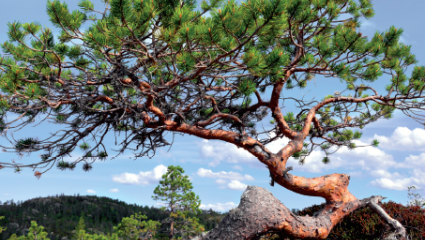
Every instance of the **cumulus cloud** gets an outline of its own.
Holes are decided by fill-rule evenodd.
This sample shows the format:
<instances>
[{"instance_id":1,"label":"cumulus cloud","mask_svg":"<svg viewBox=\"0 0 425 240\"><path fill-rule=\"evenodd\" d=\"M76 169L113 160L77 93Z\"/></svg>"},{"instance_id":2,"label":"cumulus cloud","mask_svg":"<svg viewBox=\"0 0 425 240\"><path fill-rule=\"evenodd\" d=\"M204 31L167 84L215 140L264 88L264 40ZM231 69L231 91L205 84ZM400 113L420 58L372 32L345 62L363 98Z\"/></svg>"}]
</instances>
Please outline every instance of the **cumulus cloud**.
<instances>
[{"instance_id":1,"label":"cumulus cloud","mask_svg":"<svg viewBox=\"0 0 425 240\"><path fill-rule=\"evenodd\" d=\"M422 177L425 175L425 171L423 171L420 169L413 169L413 171L409 172L409 177L401 177L397 172L394 176L394 178L392 178L390 174L390 176L386 176L375 180L371 182L371 185L386 189L405 191L410 186L416 186L416 189L420 190L425 188L425 179Z\"/></svg>"},{"instance_id":2,"label":"cumulus cloud","mask_svg":"<svg viewBox=\"0 0 425 240\"><path fill-rule=\"evenodd\" d=\"M213 209L215 211L220 212L224 212L228 211L233 208L237 207L237 204L236 204L232 202L228 202L226 203L222 203L210 204L206 204L208 205L201 204L200 208L206 210Z\"/></svg>"},{"instance_id":3,"label":"cumulus cloud","mask_svg":"<svg viewBox=\"0 0 425 240\"><path fill-rule=\"evenodd\" d=\"M393 178L401 177L401 176L398 172L392 173L389 172L381 169L377 170L370 171L370 175L376 177L385 177L395 179Z\"/></svg>"},{"instance_id":4,"label":"cumulus cloud","mask_svg":"<svg viewBox=\"0 0 425 240\"><path fill-rule=\"evenodd\" d=\"M233 190L244 191L246 189L248 185L245 184L240 182L241 181L236 180L232 180L227 186L227 188Z\"/></svg>"},{"instance_id":5,"label":"cumulus cloud","mask_svg":"<svg viewBox=\"0 0 425 240\"><path fill-rule=\"evenodd\" d=\"M375 133L374 137L369 139L370 143L373 139L377 139L380 142L379 147L385 149L403 151L425 151L425 130L417 128L411 130L406 127L397 127L393 133L390 137L380 136Z\"/></svg>"},{"instance_id":6,"label":"cumulus cloud","mask_svg":"<svg viewBox=\"0 0 425 240\"><path fill-rule=\"evenodd\" d=\"M85 192L92 194L95 194L96 192L96 191L89 189Z\"/></svg>"},{"instance_id":7,"label":"cumulus cloud","mask_svg":"<svg viewBox=\"0 0 425 240\"><path fill-rule=\"evenodd\" d=\"M118 192L120 191L116 188L114 189L108 190L111 192Z\"/></svg>"},{"instance_id":8,"label":"cumulus cloud","mask_svg":"<svg viewBox=\"0 0 425 240\"><path fill-rule=\"evenodd\" d=\"M223 179L217 179L215 182L220 185L223 185L227 183L227 181Z\"/></svg>"},{"instance_id":9,"label":"cumulus cloud","mask_svg":"<svg viewBox=\"0 0 425 240\"><path fill-rule=\"evenodd\" d=\"M425 153L421 153L419 156L409 155L409 157L406 157L404 161L400 163L397 164L397 167L400 168L421 168L425 166Z\"/></svg>"},{"instance_id":10,"label":"cumulus cloud","mask_svg":"<svg viewBox=\"0 0 425 240\"><path fill-rule=\"evenodd\" d=\"M235 145L225 142L215 142L204 139L199 144L198 142L199 147L199 151L202 158L212 158L208 165L214 167L220 164L221 161L225 161L231 163L244 163L259 164L258 160L251 154L247 151L241 148L237 148Z\"/></svg>"},{"instance_id":11,"label":"cumulus cloud","mask_svg":"<svg viewBox=\"0 0 425 240\"><path fill-rule=\"evenodd\" d=\"M200 168L197 172L197 175L201 177L216 178L232 180L247 180L252 181L255 179L251 176L246 174L243 176L242 174L234 172L226 172L222 171L218 172L213 172L209 169Z\"/></svg>"},{"instance_id":12,"label":"cumulus cloud","mask_svg":"<svg viewBox=\"0 0 425 240\"><path fill-rule=\"evenodd\" d=\"M157 184L162 177L162 175L166 173L167 169L167 167L161 164L154 168L153 170L144 172L139 172L139 174L127 173L127 172L117 175L113 176L112 181L125 184L142 185Z\"/></svg>"}]
</instances>

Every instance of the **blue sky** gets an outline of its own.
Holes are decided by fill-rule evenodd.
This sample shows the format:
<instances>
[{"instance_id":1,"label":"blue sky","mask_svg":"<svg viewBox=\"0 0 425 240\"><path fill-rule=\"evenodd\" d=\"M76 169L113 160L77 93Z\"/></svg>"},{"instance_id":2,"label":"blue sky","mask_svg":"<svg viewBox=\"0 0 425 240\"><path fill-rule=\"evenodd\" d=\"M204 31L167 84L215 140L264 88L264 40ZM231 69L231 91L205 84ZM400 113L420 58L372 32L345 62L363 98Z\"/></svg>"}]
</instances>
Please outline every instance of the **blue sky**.
<instances>
[{"instance_id":1,"label":"blue sky","mask_svg":"<svg viewBox=\"0 0 425 240\"><path fill-rule=\"evenodd\" d=\"M11 168L0 169L0 201L5 202L6 200L23 201L33 198L59 194L72 195L76 194L104 196L123 201L129 204L158 205L151 197L159 179L168 165L179 165L183 167L193 183L195 193L199 195L205 209L213 208L218 211L226 211L238 205L242 194L247 185L255 185L268 189L288 208L303 208L324 202L322 198L299 195L276 185L272 188L269 184L270 178L265 166L244 150L225 142L201 139L193 136L175 134L173 146L159 149L153 158L146 157L133 160L131 150L112 160L94 163L91 172L83 172L81 163L72 171L61 171L54 166L37 181L31 168L25 168L18 174ZM292 174L309 178L335 173L346 173L351 175L349 190L359 199L376 195L381 195L392 201L406 205L408 201L407 194L407 186L415 185L419 194L425 197L425 133L424 126L397 109L394 118L389 120L381 119L360 130L363 134L362 138L354 142L359 146L368 145L376 138L380 143L379 147L363 147L352 150L343 147L330 156L331 163L325 165L321 161L325 154L317 148L306 159L306 164L300 165L291 157L287 166L293 166ZM376 14L371 20L362 19L360 31L370 39L376 31L384 31L393 25L397 28L403 28L404 32L400 41L412 47L411 52L416 55L419 65L425 65L425 47L419 43L425 38L425 33L418 30L418 24L425 21L424 9L425 2L417 0L402 1L392 0L373 1ZM19 21L23 23L37 21L59 33L49 21L45 10L46 0L16 0L0 2L0 43L7 40L7 22ZM325 78L318 75L303 89L283 90L282 97L288 97L320 100L326 95L344 91L346 86L335 78ZM43 138L63 127L56 124L46 122L34 127L30 126L18 132L9 131L7 136L11 139L26 136ZM40 159L37 153L20 157L13 153L0 152L1 162L9 162L13 160L19 164L37 163ZM390 76L384 75L373 83L362 82L374 88L382 95L386 94L385 87L390 81ZM295 100L285 100L282 113L292 111L295 115L299 113ZM266 145L274 154L287 143L289 139L284 138ZM259 130L272 128L270 115L257 125ZM106 141L107 147L116 149L114 135L109 134ZM77 1L67 1L70 10L77 9ZM99 0L93 1L97 10L103 10L103 4ZM0 145L10 146L5 137L0 137ZM67 161L74 159L83 154L77 151ZM171 143L174 135L169 132L165 138ZM409 77L413 67L409 67L406 73ZM270 88L264 96L270 96Z\"/></svg>"}]
</instances>

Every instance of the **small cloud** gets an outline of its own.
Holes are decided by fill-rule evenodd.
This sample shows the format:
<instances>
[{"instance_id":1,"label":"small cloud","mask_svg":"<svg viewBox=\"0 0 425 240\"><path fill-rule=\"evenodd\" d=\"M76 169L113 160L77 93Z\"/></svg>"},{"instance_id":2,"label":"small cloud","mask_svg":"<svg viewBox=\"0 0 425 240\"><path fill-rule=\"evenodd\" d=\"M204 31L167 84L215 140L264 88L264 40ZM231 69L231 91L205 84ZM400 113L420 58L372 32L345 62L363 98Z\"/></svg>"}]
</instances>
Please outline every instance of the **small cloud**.
<instances>
[{"instance_id":1,"label":"small cloud","mask_svg":"<svg viewBox=\"0 0 425 240\"><path fill-rule=\"evenodd\" d=\"M223 179L217 179L215 182L220 185L223 185L227 183L227 181Z\"/></svg>"},{"instance_id":2,"label":"small cloud","mask_svg":"<svg viewBox=\"0 0 425 240\"><path fill-rule=\"evenodd\" d=\"M120 191L116 188L114 189L108 190L111 192L118 192Z\"/></svg>"},{"instance_id":3,"label":"small cloud","mask_svg":"<svg viewBox=\"0 0 425 240\"><path fill-rule=\"evenodd\" d=\"M233 208L237 207L237 204L236 204L232 202L228 202L226 203L222 203L210 204L206 204L208 205L201 204L200 208L205 210L209 210L211 209L218 212L223 212L228 211Z\"/></svg>"},{"instance_id":4,"label":"small cloud","mask_svg":"<svg viewBox=\"0 0 425 240\"><path fill-rule=\"evenodd\" d=\"M195 143L199 145L199 152L202 158L211 158L208 165L214 167L220 164L221 161L225 161L231 163L249 163L247 164L262 166L262 165L257 158L243 148L238 148L233 144L225 142L215 142L204 139L201 143Z\"/></svg>"},{"instance_id":5,"label":"small cloud","mask_svg":"<svg viewBox=\"0 0 425 240\"><path fill-rule=\"evenodd\" d=\"M386 171L381 169L377 170L370 171L370 175L376 177L380 177L393 178L391 179L397 178L401 176L398 172L392 173Z\"/></svg>"},{"instance_id":6,"label":"small cloud","mask_svg":"<svg viewBox=\"0 0 425 240\"><path fill-rule=\"evenodd\" d=\"M156 202L155 205L159 207L165 207L168 205L164 202Z\"/></svg>"},{"instance_id":7,"label":"small cloud","mask_svg":"<svg viewBox=\"0 0 425 240\"><path fill-rule=\"evenodd\" d=\"M369 20L364 19L366 20L361 21L361 28L375 28L376 26L376 25L373 21Z\"/></svg>"},{"instance_id":8,"label":"small cloud","mask_svg":"<svg viewBox=\"0 0 425 240\"><path fill-rule=\"evenodd\" d=\"M349 172L350 177L362 177L363 176L362 171L356 171L352 172Z\"/></svg>"},{"instance_id":9,"label":"small cloud","mask_svg":"<svg viewBox=\"0 0 425 240\"><path fill-rule=\"evenodd\" d=\"M92 194L95 194L96 192L96 191L89 189L85 192Z\"/></svg>"},{"instance_id":10,"label":"small cloud","mask_svg":"<svg viewBox=\"0 0 425 240\"><path fill-rule=\"evenodd\" d=\"M239 165L235 165L231 168L238 170L243 171L243 168Z\"/></svg>"},{"instance_id":11,"label":"small cloud","mask_svg":"<svg viewBox=\"0 0 425 240\"><path fill-rule=\"evenodd\" d=\"M248 185L245 184L240 182L237 180L232 180L227 186L227 188L233 190L244 191L247 187Z\"/></svg>"},{"instance_id":12,"label":"small cloud","mask_svg":"<svg viewBox=\"0 0 425 240\"><path fill-rule=\"evenodd\" d=\"M246 174L243 176L242 174L234 172L226 172L222 171L218 172L213 172L209 169L200 168L197 172L197 175L201 177L216 178L232 180L247 180L252 181L255 179L251 176Z\"/></svg>"},{"instance_id":13,"label":"small cloud","mask_svg":"<svg viewBox=\"0 0 425 240\"><path fill-rule=\"evenodd\" d=\"M156 167L151 171L141 172L139 172L139 174L128 173L126 172L119 175L115 175L112 180L115 182L126 184L142 185L157 184L162 177L166 172L167 171L167 167L161 164Z\"/></svg>"}]
</instances>

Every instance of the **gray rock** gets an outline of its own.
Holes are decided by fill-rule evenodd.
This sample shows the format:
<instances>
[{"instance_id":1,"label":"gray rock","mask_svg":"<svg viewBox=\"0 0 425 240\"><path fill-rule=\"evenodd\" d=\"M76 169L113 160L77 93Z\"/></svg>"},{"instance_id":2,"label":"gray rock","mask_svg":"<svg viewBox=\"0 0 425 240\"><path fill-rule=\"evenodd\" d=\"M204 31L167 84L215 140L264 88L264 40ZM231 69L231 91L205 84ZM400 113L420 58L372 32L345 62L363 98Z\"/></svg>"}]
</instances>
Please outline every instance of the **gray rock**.
<instances>
[{"instance_id":1,"label":"gray rock","mask_svg":"<svg viewBox=\"0 0 425 240\"><path fill-rule=\"evenodd\" d=\"M29 232L29 228L25 229L24 228L21 232L21 235L27 236Z\"/></svg>"},{"instance_id":2,"label":"gray rock","mask_svg":"<svg viewBox=\"0 0 425 240\"><path fill-rule=\"evenodd\" d=\"M19 228L19 224L17 223L9 223L10 228Z\"/></svg>"},{"instance_id":3,"label":"gray rock","mask_svg":"<svg viewBox=\"0 0 425 240\"><path fill-rule=\"evenodd\" d=\"M202 236L197 236L191 239L192 240L201 240L203 236L204 237L207 233L208 232L204 232L200 235Z\"/></svg>"}]
</instances>

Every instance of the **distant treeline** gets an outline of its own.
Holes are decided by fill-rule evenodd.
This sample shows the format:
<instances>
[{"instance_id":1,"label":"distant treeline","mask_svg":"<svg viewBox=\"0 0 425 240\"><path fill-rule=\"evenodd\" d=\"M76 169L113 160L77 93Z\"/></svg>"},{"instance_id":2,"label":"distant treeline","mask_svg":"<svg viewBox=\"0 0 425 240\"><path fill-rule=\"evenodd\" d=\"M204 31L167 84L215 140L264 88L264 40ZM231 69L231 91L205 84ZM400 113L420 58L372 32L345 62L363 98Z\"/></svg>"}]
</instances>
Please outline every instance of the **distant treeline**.
<instances>
[{"instance_id":1,"label":"distant treeline","mask_svg":"<svg viewBox=\"0 0 425 240\"><path fill-rule=\"evenodd\" d=\"M0 206L0 216L5 216L5 218L0 220L0 226L8 228L0 234L0 240L7 240L14 232L18 236L27 235L29 231L24 231L31 226L31 221L36 221L39 226L43 226L48 234L48 239L55 240L65 237L71 239L74 230L78 223L80 216L84 217L86 233L93 234L105 234L114 232L112 227L121 223L122 219L140 212L142 214L147 216L147 220L162 221L170 214L155 207L141 206L134 204L128 204L117 199L115 200L107 197L89 196L79 196L81 195L68 196L62 195L35 198L22 202L15 203L13 199L6 202ZM203 210L202 214L198 215L199 221L204 226L206 231L208 231L216 226L226 213L221 213L211 210ZM162 229L168 226L161 226Z\"/></svg>"}]
</instances>

